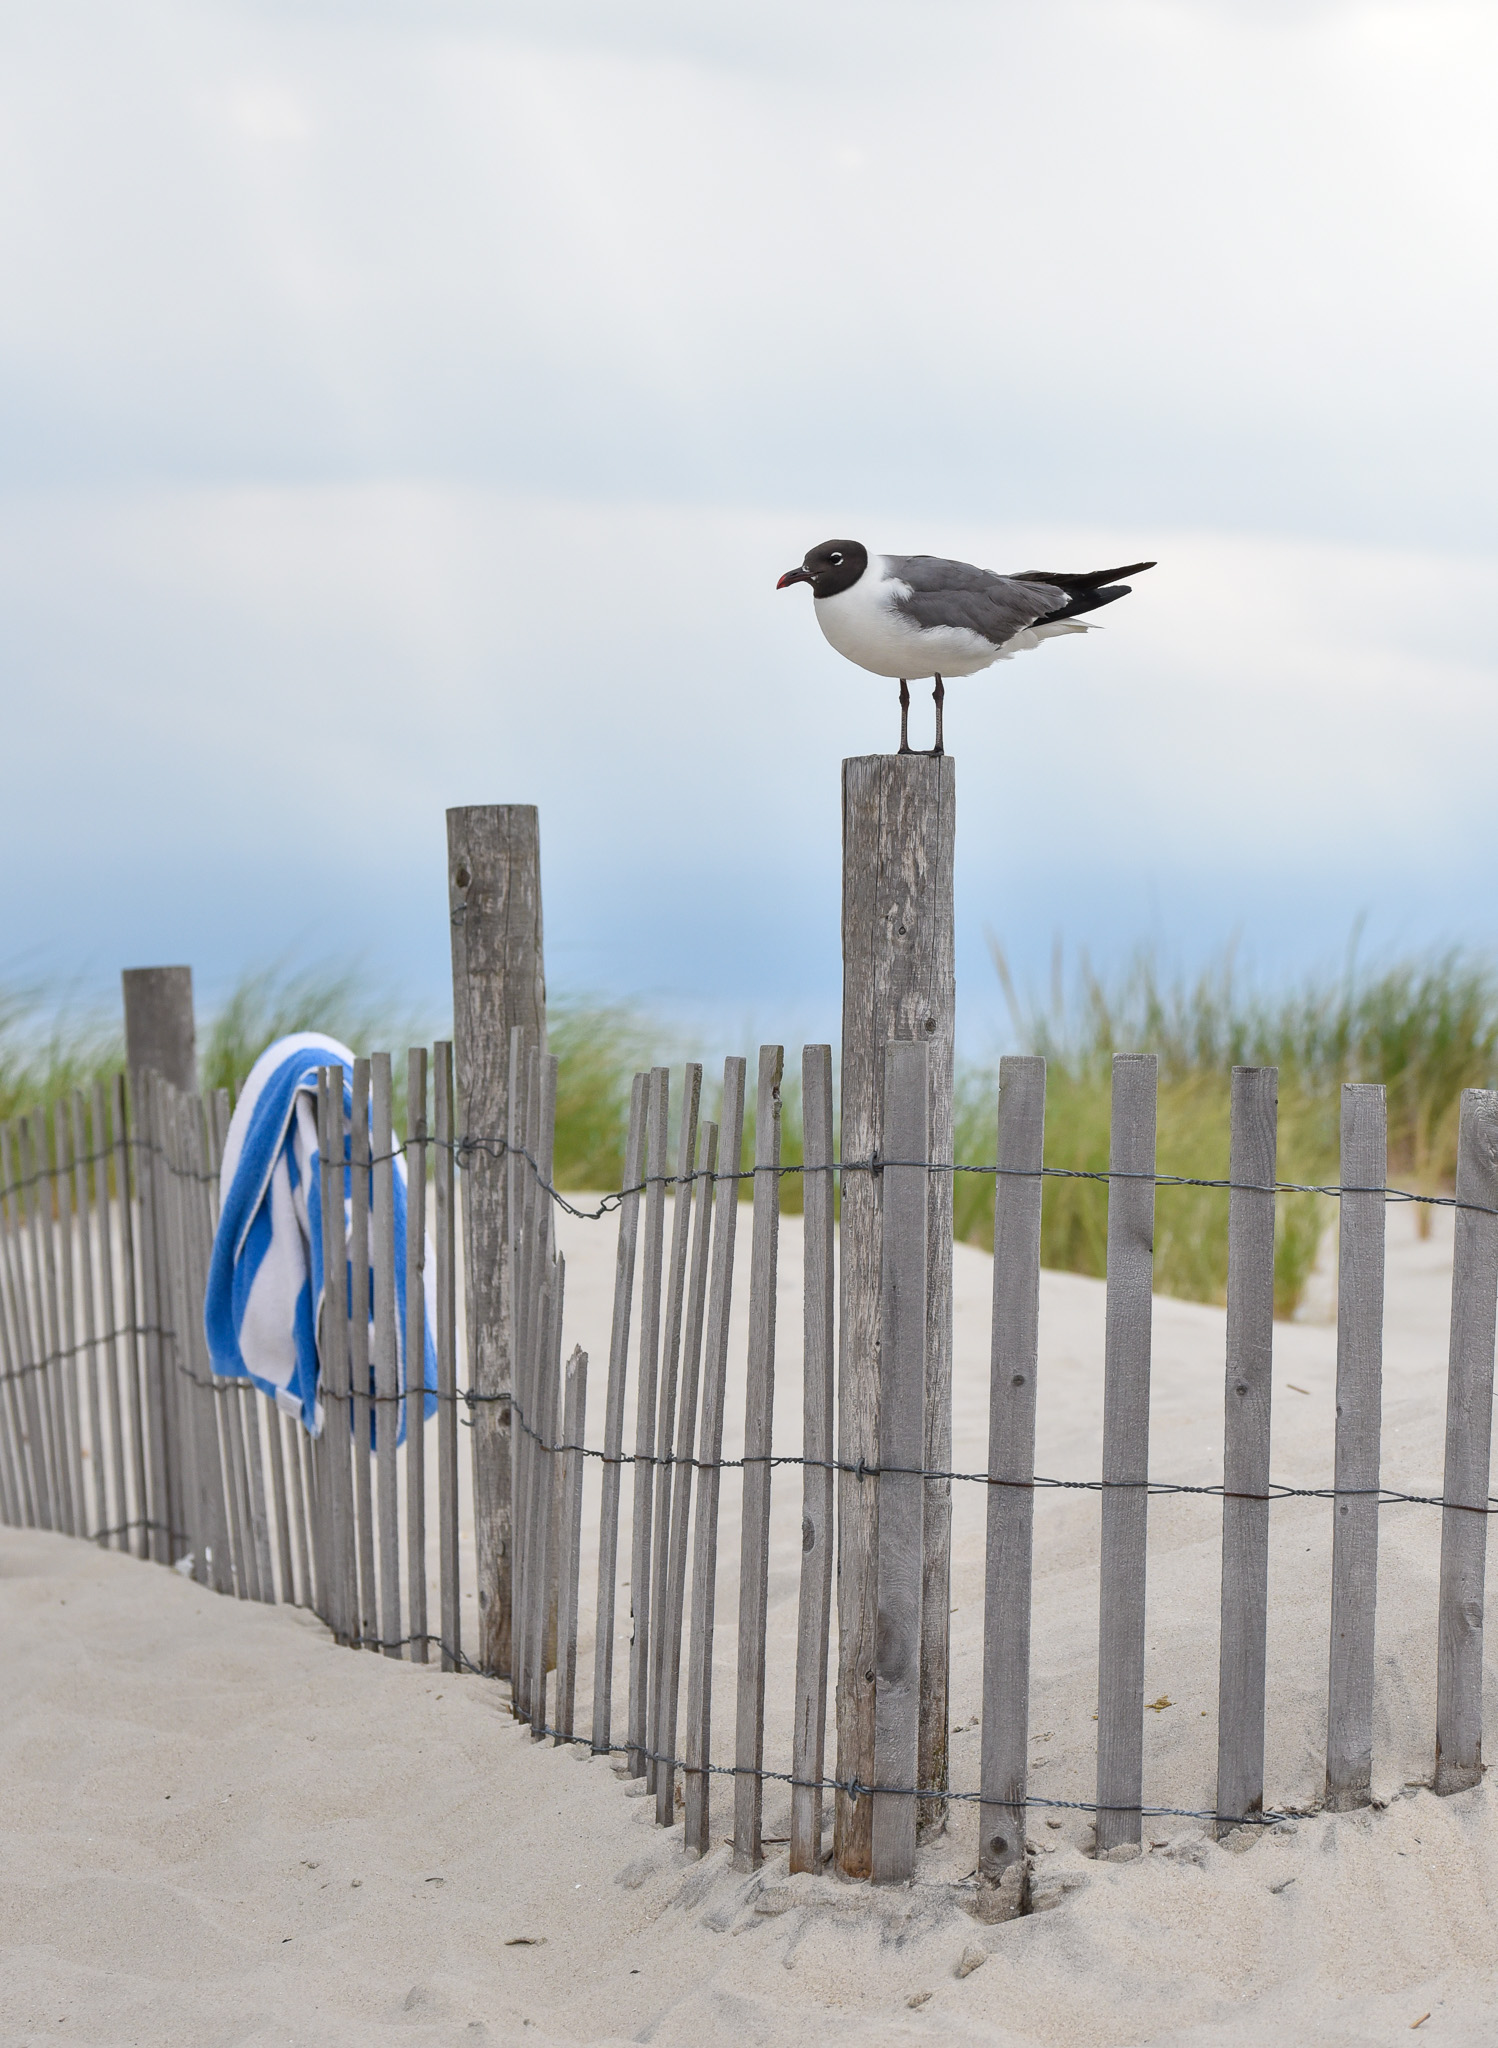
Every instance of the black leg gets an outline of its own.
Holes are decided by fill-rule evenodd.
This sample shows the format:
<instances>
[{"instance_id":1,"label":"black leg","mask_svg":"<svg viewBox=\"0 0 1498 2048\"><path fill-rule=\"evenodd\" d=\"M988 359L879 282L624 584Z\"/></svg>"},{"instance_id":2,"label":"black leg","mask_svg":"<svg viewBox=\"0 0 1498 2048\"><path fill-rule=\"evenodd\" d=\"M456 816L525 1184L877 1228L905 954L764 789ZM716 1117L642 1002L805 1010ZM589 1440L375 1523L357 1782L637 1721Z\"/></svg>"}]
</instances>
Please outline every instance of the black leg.
<instances>
[{"instance_id":1,"label":"black leg","mask_svg":"<svg viewBox=\"0 0 1498 2048\"><path fill-rule=\"evenodd\" d=\"M900 679L900 690L901 730L899 753L906 754L911 752L908 737L908 718L910 699L907 679Z\"/></svg>"},{"instance_id":2,"label":"black leg","mask_svg":"<svg viewBox=\"0 0 1498 2048\"><path fill-rule=\"evenodd\" d=\"M934 756L944 756L943 725L944 685L941 676L937 674L934 678L935 731L935 744L932 750Z\"/></svg>"}]
</instances>

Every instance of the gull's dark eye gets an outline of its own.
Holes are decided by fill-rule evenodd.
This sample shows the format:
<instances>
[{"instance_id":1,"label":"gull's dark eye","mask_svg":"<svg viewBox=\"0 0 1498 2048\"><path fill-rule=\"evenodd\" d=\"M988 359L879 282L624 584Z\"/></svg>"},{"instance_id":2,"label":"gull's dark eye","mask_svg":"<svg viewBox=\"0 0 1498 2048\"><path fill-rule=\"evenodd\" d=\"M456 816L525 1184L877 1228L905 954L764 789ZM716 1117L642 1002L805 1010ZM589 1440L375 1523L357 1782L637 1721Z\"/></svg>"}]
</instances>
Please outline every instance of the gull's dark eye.
<instances>
[{"instance_id":1,"label":"gull's dark eye","mask_svg":"<svg viewBox=\"0 0 1498 2048\"><path fill-rule=\"evenodd\" d=\"M842 552L834 551L830 557L830 561L834 564L840 564L843 559Z\"/></svg>"}]
</instances>

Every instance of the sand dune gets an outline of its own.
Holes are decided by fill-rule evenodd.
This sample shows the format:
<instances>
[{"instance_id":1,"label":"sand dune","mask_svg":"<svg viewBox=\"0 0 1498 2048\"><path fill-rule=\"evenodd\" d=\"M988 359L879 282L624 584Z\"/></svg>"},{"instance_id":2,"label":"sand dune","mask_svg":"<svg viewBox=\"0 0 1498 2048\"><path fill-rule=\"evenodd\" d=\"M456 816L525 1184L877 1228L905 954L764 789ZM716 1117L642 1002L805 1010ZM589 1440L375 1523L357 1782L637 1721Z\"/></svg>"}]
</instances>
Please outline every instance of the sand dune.
<instances>
[{"instance_id":1,"label":"sand dune","mask_svg":"<svg viewBox=\"0 0 1498 2048\"><path fill-rule=\"evenodd\" d=\"M879 1894L826 1877L787 1879L781 1847L755 1876L733 1874L723 1849L696 1866L607 1762L530 1742L495 1684L336 1649L308 1615L219 1599L173 1573L46 1534L0 1530L0 1845L0 2039L152 2044L426 2042L896 2043L935 2039L1006 2044L1385 2042L1408 2036L1472 2043L1498 2038L1498 1826L1488 1788L1440 1802L1430 1795L1438 1513L1386 1508L1381 1555L1374 1811L1300 1818L1235 1853L1186 1817L1150 1822L1142 1861L1094 1864L1085 1813L1035 1807L1037 1914L1002 1927L981 1927L962 1910L975 1857L973 1809L959 1802L916 1887ZM1145 1797L1159 1806L1210 1807L1214 1769L1218 1510L1210 1499L1152 1502ZM1092 1792L1096 1641L1097 1496L1055 1493L1038 1498L1032 1790L1063 1802ZM1329 1505L1286 1502L1273 1518L1268 1799L1280 1807L1315 1803L1324 1741ZM1421 1244L1400 1209L1390 1210L1384 1466L1389 1485L1440 1490L1450 1228ZM1207 1482L1220 1475L1223 1323L1219 1310L1161 1300L1157 1302L1151 1469L1160 1478ZM1076 1478L1098 1471L1103 1288L1073 1276L1043 1276L1040 1470ZM1312 1485L1330 1478L1336 1333L1324 1322L1277 1330L1275 1476ZM981 1489L958 1487L954 1557L953 1777L958 1791L975 1788L981 1645ZM957 1248L956 1463L981 1468L985 1436L989 1261ZM800 1496L794 1473L776 1479L768 1762L783 1752ZM565 1224L570 1324L601 1359L613 1243L596 1229ZM779 1409L795 1437L800 1244L788 1221L782 1259ZM728 1671L737 1496L725 1486L720 1671ZM789 1799L770 1790L765 1831L784 1835ZM722 1691L717 1754L732 1746Z\"/></svg>"}]
</instances>

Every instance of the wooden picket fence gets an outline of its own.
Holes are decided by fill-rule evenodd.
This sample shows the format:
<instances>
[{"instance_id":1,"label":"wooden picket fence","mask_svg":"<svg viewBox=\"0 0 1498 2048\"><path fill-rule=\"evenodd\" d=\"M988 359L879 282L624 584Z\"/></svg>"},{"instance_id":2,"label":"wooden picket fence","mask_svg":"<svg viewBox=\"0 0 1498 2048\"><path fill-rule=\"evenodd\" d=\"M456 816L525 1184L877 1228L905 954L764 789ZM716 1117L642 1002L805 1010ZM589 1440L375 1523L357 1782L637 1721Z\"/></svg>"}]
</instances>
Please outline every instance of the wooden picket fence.
<instances>
[{"instance_id":1,"label":"wooden picket fence","mask_svg":"<svg viewBox=\"0 0 1498 2048\"><path fill-rule=\"evenodd\" d=\"M775 1444L776 1293L780 1240L782 1048L758 1051L751 1165L743 1166L748 1063L725 1061L715 1121L703 1116L703 1069L687 1065L673 1126L667 1068L635 1077L622 1188L608 1357L589 1441L589 1356L571 1347L552 1169L558 1062L516 1029L509 1034L507 1129L458 1132L450 1046L408 1054L407 1242L395 1243L391 1057L356 1060L348 1120L340 1067L322 1071L318 1105L328 1297L320 1332L324 1428L313 1438L251 1387L211 1373L202 1316L229 1102L144 1078L132 1102L123 1079L0 1130L0 1511L7 1522L69 1533L183 1568L220 1593L311 1607L343 1643L463 1668L463 1591L481 1581L478 1557L461 1535L458 1444L461 1415L504 1401L508 1448L513 1708L535 1736L619 1755L653 1795L659 1825L682 1823L688 1851L709 1852L713 1779L732 1785L732 1855L746 1869L762 1860L766 1782L790 1785L790 1868L821 1866L829 1795L871 1813L869 1875L898 1882L916 1871L919 1811L956 1800L947 1782L921 1782L922 1594L930 1481L922 1419L929 1376L929 1186L952 1162L931 1156L929 1046L897 1039L882 1048L883 1136L877 1157L836 1160L831 1048L804 1047L802 1413ZM998 1098L980 1779L977 1870L995 1913L1024 1910L1028 1868L1030 1628L1045 1062L1029 1057L1002 1061ZM1156 1078L1152 1056L1119 1056L1113 1067L1101 1494L1096 1821L1098 1854L1133 1853L1141 1840ZM1208 1821L1221 1830L1266 1819L1264 1770L1277 1079L1273 1069L1235 1069L1232 1083L1217 1792ZM1349 1083L1342 1106L1337 1397L1325 1805L1340 1810L1371 1799L1386 1166L1383 1089ZM1482 1633L1498 1263L1498 1094L1462 1096L1443 1500L1434 1786L1449 1793L1481 1780ZM835 1179L872 1177L881 1279L876 1459L850 1458L836 1433ZM495 1396L459 1370L457 1192L478 1149L504 1160L509 1388ZM873 1528L878 1607L872 1758L828 1755L837 1527ZM800 1486L802 1521L789 1753L766 1759L771 1484ZM714 1698L721 1479L742 1473L732 1701ZM420 1385L427 1258L436 1259L436 1474ZM746 1352L730 1370L735 1248L746 1184L751 1234ZM598 1539L590 1556L581 1534L588 1463L597 1464ZM729 1393L743 1387L743 1455L723 1457ZM406 1267L407 1330L396 1327L396 1260ZM875 1514L843 1515L837 1501L873 1490ZM591 1673L579 1666L587 1599L593 1602Z\"/></svg>"}]
</instances>

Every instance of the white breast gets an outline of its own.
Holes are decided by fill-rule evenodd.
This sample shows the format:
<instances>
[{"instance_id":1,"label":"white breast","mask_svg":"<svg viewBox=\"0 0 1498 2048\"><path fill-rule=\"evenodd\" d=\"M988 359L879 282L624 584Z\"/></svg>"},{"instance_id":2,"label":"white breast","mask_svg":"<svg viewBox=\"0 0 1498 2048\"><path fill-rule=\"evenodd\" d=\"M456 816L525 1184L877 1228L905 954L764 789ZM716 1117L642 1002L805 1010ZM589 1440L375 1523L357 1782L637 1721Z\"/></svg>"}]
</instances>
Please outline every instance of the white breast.
<instances>
[{"instance_id":1,"label":"white breast","mask_svg":"<svg viewBox=\"0 0 1498 2048\"><path fill-rule=\"evenodd\" d=\"M835 596L815 599L814 606L819 626L830 645L846 658L875 674L893 678L919 679L935 675L960 676L974 673L998 659L1000 651L985 636L963 627L921 628L894 607L898 598L908 594L909 586L889 575L884 557L872 556L859 582Z\"/></svg>"}]
</instances>

